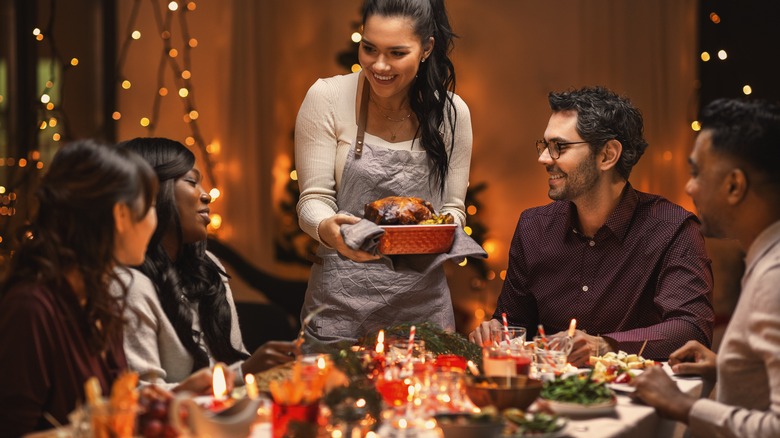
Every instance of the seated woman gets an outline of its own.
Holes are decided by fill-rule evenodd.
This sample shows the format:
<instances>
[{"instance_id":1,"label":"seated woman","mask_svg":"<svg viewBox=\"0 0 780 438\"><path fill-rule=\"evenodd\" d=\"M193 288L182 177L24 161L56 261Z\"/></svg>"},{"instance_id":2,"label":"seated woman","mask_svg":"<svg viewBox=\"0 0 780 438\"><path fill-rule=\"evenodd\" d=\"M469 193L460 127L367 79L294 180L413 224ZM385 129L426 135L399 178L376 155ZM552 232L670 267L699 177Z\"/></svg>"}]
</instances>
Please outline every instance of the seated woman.
<instances>
[{"instance_id":1,"label":"seated woman","mask_svg":"<svg viewBox=\"0 0 780 438\"><path fill-rule=\"evenodd\" d=\"M84 383L90 376L98 377L104 393L108 393L114 380L127 366L122 346L122 319L124 300L110 293L110 285L116 279L115 266L140 264L157 221L153 205L158 184L153 171L145 161L132 152L83 141L66 145L55 155L37 192L39 208L8 265L0 287L0 427L3 436L16 436L68 423L68 414L85 400Z\"/></svg>"},{"instance_id":2,"label":"seated woman","mask_svg":"<svg viewBox=\"0 0 780 438\"><path fill-rule=\"evenodd\" d=\"M130 369L140 373L142 381L154 383L167 389L200 392L209 391L211 382L208 373L198 372L218 361L230 364L239 385L243 382L243 373L255 373L293 359L294 343L272 341L261 346L250 357L242 341L235 305L224 268L206 248L210 195L201 187L201 174L196 167L194 154L179 142L162 138L136 138L119 145L139 154L153 166L161 184L156 203L159 221L142 265L127 278L129 310L124 343Z\"/></svg>"}]
</instances>

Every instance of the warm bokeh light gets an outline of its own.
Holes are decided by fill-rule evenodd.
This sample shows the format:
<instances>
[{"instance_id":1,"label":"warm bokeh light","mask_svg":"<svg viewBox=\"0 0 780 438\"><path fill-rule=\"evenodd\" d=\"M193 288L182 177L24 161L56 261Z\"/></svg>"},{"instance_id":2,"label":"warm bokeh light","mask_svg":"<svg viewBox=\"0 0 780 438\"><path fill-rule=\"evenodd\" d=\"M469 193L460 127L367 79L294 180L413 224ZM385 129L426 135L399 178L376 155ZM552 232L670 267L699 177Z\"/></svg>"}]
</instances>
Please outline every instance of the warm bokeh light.
<instances>
[{"instance_id":1,"label":"warm bokeh light","mask_svg":"<svg viewBox=\"0 0 780 438\"><path fill-rule=\"evenodd\" d=\"M40 158L40 152L36 150L37 151L32 151L30 154L30 158L33 160L39 160Z\"/></svg>"},{"instance_id":2,"label":"warm bokeh light","mask_svg":"<svg viewBox=\"0 0 780 438\"><path fill-rule=\"evenodd\" d=\"M742 91L745 95L749 95L752 94L752 90L753 91L751 86L746 84L746 85L743 86Z\"/></svg>"},{"instance_id":3,"label":"warm bokeh light","mask_svg":"<svg viewBox=\"0 0 780 438\"><path fill-rule=\"evenodd\" d=\"M175 11L177 10L179 6L177 2L175 1L171 1L168 5L168 9L171 11Z\"/></svg>"},{"instance_id":4,"label":"warm bokeh light","mask_svg":"<svg viewBox=\"0 0 780 438\"><path fill-rule=\"evenodd\" d=\"M121 118L121 113L118 111L114 111L112 114L112 119L115 120L120 120Z\"/></svg>"},{"instance_id":5,"label":"warm bokeh light","mask_svg":"<svg viewBox=\"0 0 780 438\"><path fill-rule=\"evenodd\" d=\"M297 170L293 170L290 172L290 176L291 180L296 181L298 180Z\"/></svg>"},{"instance_id":6,"label":"warm bokeh light","mask_svg":"<svg viewBox=\"0 0 780 438\"><path fill-rule=\"evenodd\" d=\"M198 111L194 110L191 110L189 113L189 117L193 120L197 120L199 116L199 115Z\"/></svg>"},{"instance_id":7,"label":"warm bokeh light","mask_svg":"<svg viewBox=\"0 0 780 438\"><path fill-rule=\"evenodd\" d=\"M49 119L49 126L54 127L57 125L57 119L53 117Z\"/></svg>"},{"instance_id":8,"label":"warm bokeh light","mask_svg":"<svg viewBox=\"0 0 780 438\"><path fill-rule=\"evenodd\" d=\"M173 48L169 50L168 55L172 58L176 58L178 55L178 51L175 49Z\"/></svg>"},{"instance_id":9,"label":"warm bokeh light","mask_svg":"<svg viewBox=\"0 0 780 438\"><path fill-rule=\"evenodd\" d=\"M691 126L692 130L697 132L701 130L701 125L699 121L698 120L694 120L691 124Z\"/></svg>"},{"instance_id":10,"label":"warm bokeh light","mask_svg":"<svg viewBox=\"0 0 780 438\"><path fill-rule=\"evenodd\" d=\"M46 105L46 109L50 111L54 109L54 104L50 102Z\"/></svg>"},{"instance_id":11,"label":"warm bokeh light","mask_svg":"<svg viewBox=\"0 0 780 438\"><path fill-rule=\"evenodd\" d=\"M355 43L359 43L362 39L362 35L358 32L354 32L351 36L351 40Z\"/></svg>"},{"instance_id":12,"label":"warm bokeh light","mask_svg":"<svg viewBox=\"0 0 780 438\"><path fill-rule=\"evenodd\" d=\"M488 239L484 241L483 245L482 245L484 250L488 253L488 257L492 257L490 256L496 252L497 246L495 240L491 239Z\"/></svg>"},{"instance_id":13,"label":"warm bokeh light","mask_svg":"<svg viewBox=\"0 0 780 438\"><path fill-rule=\"evenodd\" d=\"M666 161L671 161L673 157L673 153L670 151L664 151L663 155L663 159Z\"/></svg>"},{"instance_id":14,"label":"warm bokeh light","mask_svg":"<svg viewBox=\"0 0 780 438\"><path fill-rule=\"evenodd\" d=\"M362 70L362 66L361 68L360 64L353 64L351 68L351 70L354 74L354 72L358 72Z\"/></svg>"},{"instance_id":15,"label":"warm bokeh light","mask_svg":"<svg viewBox=\"0 0 780 438\"><path fill-rule=\"evenodd\" d=\"M71 66L76 66L80 63L79 62L78 58L74 57L75 58L72 58L70 62Z\"/></svg>"},{"instance_id":16,"label":"warm bokeh light","mask_svg":"<svg viewBox=\"0 0 780 438\"><path fill-rule=\"evenodd\" d=\"M191 136L189 136L185 138L185 143L187 146L191 146L195 144L195 139Z\"/></svg>"},{"instance_id":17,"label":"warm bokeh light","mask_svg":"<svg viewBox=\"0 0 780 438\"><path fill-rule=\"evenodd\" d=\"M189 92L187 88L180 88L178 92L179 96L183 98L188 96Z\"/></svg>"},{"instance_id":18,"label":"warm bokeh light","mask_svg":"<svg viewBox=\"0 0 780 438\"><path fill-rule=\"evenodd\" d=\"M465 258L459 263L457 264L462 267L467 265L468 261L468 260L469 259Z\"/></svg>"},{"instance_id":19,"label":"warm bokeh light","mask_svg":"<svg viewBox=\"0 0 780 438\"><path fill-rule=\"evenodd\" d=\"M43 94L40 99L42 103L49 103L51 99L51 97L47 94Z\"/></svg>"},{"instance_id":20,"label":"warm bokeh light","mask_svg":"<svg viewBox=\"0 0 780 438\"><path fill-rule=\"evenodd\" d=\"M146 117L144 117L140 119L140 125L144 127L145 127L149 126L150 122L150 120Z\"/></svg>"},{"instance_id":21,"label":"warm bokeh light","mask_svg":"<svg viewBox=\"0 0 780 438\"><path fill-rule=\"evenodd\" d=\"M132 85L130 81L128 80L123 80L121 84L121 87L126 90L131 88Z\"/></svg>"},{"instance_id":22,"label":"warm bokeh light","mask_svg":"<svg viewBox=\"0 0 780 438\"><path fill-rule=\"evenodd\" d=\"M496 278L496 274L494 270L493 272L492 270L488 272L486 276L487 280L493 280Z\"/></svg>"},{"instance_id":23,"label":"warm bokeh light","mask_svg":"<svg viewBox=\"0 0 780 438\"><path fill-rule=\"evenodd\" d=\"M466 210L469 215L475 215L477 212L477 207L473 205L469 205Z\"/></svg>"},{"instance_id":24,"label":"warm bokeh light","mask_svg":"<svg viewBox=\"0 0 780 438\"><path fill-rule=\"evenodd\" d=\"M211 198L211 202L213 202L221 196L221 194L220 190L216 188L212 188L209 193L209 194Z\"/></svg>"},{"instance_id":25,"label":"warm bokeh light","mask_svg":"<svg viewBox=\"0 0 780 438\"><path fill-rule=\"evenodd\" d=\"M476 319L480 321L484 319L486 313L484 309L480 308L477 308L474 313L475 319Z\"/></svg>"},{"instance_id":26,"label":"warm bokeh light","mask_svg":"<svg viewBox=\"0 0 780 438\"><path fill-rule=\"evenodd\" d=\"M190 40L188 42L189 47L194 48L196 48L198 45L198 40L195 38L190 38Z\"/></svg>"},{"instance_id":27,"label":"warm bokeh light","mask_svg":"<svg viewBox=\"0 0 780 438\"><path fill-rule=\"evenodd\" d=\"M724 60L727 59L727 55L728 56L726 51L721 49L721 50L718 51L718 57L720 60Z\"/></svg>"},{"instance_id":28,"label":"warm bokeh light","mask_svg":"<svg viewBox=\"0 0 780 438\"><path fill-rule=\"evenodd\" d=\"M44 165L43 162L37 162L36 164L36 168L38 169L42 169Z\"/></svg>"},{"instance_id":29,"label":"warm bokeh light","mask_svg":"<svg viewBox=\"0 0 780 438\"><path fill-rule=\"evenodd\" d=\"M48 126L47 122L46 121L42 121L40 126L39 127L40 130L43 130L47 128Z\"/></svg>"},{"instance_id":30,"label":"warm bokeh light","mask_svg":"<svg viewBox=\"0 0 780 438\"><path fill-rule=\"evenodd\" d=\"M470 236L471 236L473 231L471 227L467 226L464 226L463 229L466 234Z\"/></svg>"},{"instance_id":31,"label":"warm bokeh light","mask_svg":"<svg viewBox=\"0 0 780 438\"><path fill-rule=\"evenodd\" d=\"M40 29L38 28L34 28L32 33L33 33L34 36L40 35L41 33Z\"/></svg>"},{"instance_id":32,"label":"warm bokeh light","mask_svg":"<svg viewBox=\"0 0 780 438\"><path fill-rule=\"evenodd\" d=\"M52 136L52 140L55 141L60 141L61 137L62 136L58 133L54 133Z\"/></svg>"},{"instance_id":33,"label":"warm bokeh light","mask_svg":"<svg viewBox=\"0 0 780 438\"><path fill-rule=\"evenodd\" d=\"M188 10L190 11L194 11L197 7L196 3L193 0L192 2L188 2L187 7Z\"/></svg>"},{"instance_id":34,"label":"warm bokeh light","mask_svg":"<svg viewBox=\"0 0 780 438\"><path fill-rule=\"evenodd\" d=\"M710 20L715 24L719 24L721 22L721 18L720 17L717 13L713 12L711 12L709 16Z\"/></svg>"},{"instance_id":35,"label":"warm bokeh light","mask_svg":"<svg viewBox=\"0 0 780 438\"><path fill-rule=\"evenodd\" d=\"M165 40L169 39L171 35L169 31L166 30L161 33L161 37L164 41Z\"/></svg>"},{"instance_id":36,"label":"warm bokeh light","mask_svg":"<svg viewBox=\"0 0 780 438\"><path fill-rule=\"evenodd\" d=\"M18 162L18 167L22 168L27 166L27 160L24 158L20 158Z\"/></svg>"},{"instance_id":37,"label":"warm bokeh light","mask_svg":"<svg viewBox=\"0 0 780 438\"><path fill-rule=\"evenodd\" d=\"M207 153L212 154L219 154L221 150L221 145L218 140L214 140L206 146L206 149Z\"/></svg>"},{"instance_id":38,"label":"warm bokeh light","mask_svg":"<svg viewBox=\"0 0 780 438\"><path fill-rule=\"evenodd\" d=\"M168 89L164 87L161 87L158 91L159 95L164 97L165 96L168 94Z\"/></svg>"},{"instance_id":39,"label":"warm bokeh light","mask_svg":"<svg viewBox=\"0 0 780 438\"><path fill-rule=\"evenodd\" d=\"M0 194L4 194L6 192L6 188L5 187L0 185Z\"/></svg>"},{"instance_id":40,"label":"warm bokeh light","mask_svg":"<svg viewBox=\"0 0 780 438\"><path fill-rule=\"evenodd\" d=\"M181 74L181 77L186 80L190 79L191 77L191 72L188 70L183 70Z\"/></svg>"},{"instance_id":41,"label":"warm bokeh light","mask_svg":"<svg viewBox=\"0 0 780 438\"><path fill-rule=\"evenodd\" d=\"M141 38L141 32L137 30L136 30L131 33L131 35L132 39L137 40Z\"/></svg>"},{"instance_id":42,"label":"warm bokeh light","mask_svg":"<svg viewBox=\"0 0 780 438\"><path fill-rule=\"evenodd\" d=\"M711 58L709 53L705 51L701 53L701 60L704 62L708 62Z\"/></svg>"},{"instance_id":43,"label":"warm bokeh light","mask_svg":"<svg viewBox=\"0 0 780 438\"><path fill-rule=\"evenodd\" d=\"M210 227L215 230L221 228L222 223L222 219L221 215L215 213L215 214L210 215L211 223L210 221L209 227Z\"/></svg>"}]
</instances>

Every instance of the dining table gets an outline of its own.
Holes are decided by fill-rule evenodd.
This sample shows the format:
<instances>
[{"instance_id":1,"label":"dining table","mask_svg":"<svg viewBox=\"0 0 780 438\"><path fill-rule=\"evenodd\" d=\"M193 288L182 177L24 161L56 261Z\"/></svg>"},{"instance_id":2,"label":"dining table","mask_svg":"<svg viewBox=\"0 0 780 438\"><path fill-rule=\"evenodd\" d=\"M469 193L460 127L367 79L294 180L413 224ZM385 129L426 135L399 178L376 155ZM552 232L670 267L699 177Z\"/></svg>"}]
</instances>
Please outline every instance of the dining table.
<instances>
[{"instance_id":1,"label":"dining table","mask_svg":"<svg viewBox=\"0 0 780 438\"><path fill-rule=\"evenodd\" d=\"M628 393L616 391L617 403L613 412L604 415L584 416L573 416L569 418L564 437L579 438L655 438L682 437L686 428L684 424L660 417L653 408L631 398ZM676 383L681 391L695 397L700 397L707 392L700 377L696 376L679 376L674 374L667 363L662 363L663 368Z\"/></svg>"}]
</instances>

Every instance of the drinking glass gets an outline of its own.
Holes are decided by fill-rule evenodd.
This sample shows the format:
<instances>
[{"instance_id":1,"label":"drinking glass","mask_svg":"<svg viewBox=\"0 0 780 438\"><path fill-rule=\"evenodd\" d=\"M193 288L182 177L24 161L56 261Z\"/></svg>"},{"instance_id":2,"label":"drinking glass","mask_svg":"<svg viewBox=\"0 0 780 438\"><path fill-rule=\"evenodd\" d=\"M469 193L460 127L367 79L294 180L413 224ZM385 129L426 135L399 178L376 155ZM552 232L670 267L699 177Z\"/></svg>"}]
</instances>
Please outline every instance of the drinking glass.
<instances>
[{"instance_id":1,"label":"drinking glass","mask_svg":"<svg viewBox=\"0 0 780 438\"><path fill-rule=\"evenodd\" d=\"M534 347L535 363L538 373L544 375L552 374L556 376L560 375L565 369L567 365L567 358L572 349L573 345L572 338L564 336L561 337L547 338L539 336L534 336Z\"/></svg>"},{"instance_id":2,"label":"drinking glass","mask_svg":"<svg viewBox=\"0 0 780 438\"><path fill-rule=\"evenodd\" d=\"M483 365L484 371L487 376L494 376L509 377L521 375L528 376L530 371L530 365L532 361L532 353L521 344L511 344L513 345L495 346L489 346L483 347Z\"/></svg>"},{"instance_id":3,"label":"drinking glass","mask_svg":"<svg viewBox=\"0 0 780 438\"><path fill-rule=\"evenodd\" d=\"M491 345L498 345L517 344L524 345L526 337L526 327L509 326L505 330L504 327L498 328L491 328L491 336L490 341Z\"/></svg>"}]
</instances>

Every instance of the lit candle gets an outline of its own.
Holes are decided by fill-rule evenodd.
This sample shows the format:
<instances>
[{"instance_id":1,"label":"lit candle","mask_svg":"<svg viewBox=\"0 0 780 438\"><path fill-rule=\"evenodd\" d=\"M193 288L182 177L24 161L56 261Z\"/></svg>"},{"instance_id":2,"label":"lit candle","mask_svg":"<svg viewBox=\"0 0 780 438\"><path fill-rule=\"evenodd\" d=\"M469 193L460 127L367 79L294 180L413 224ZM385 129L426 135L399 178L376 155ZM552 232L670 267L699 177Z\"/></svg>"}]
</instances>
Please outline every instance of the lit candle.
<instances>
[{"instance_id":1,"label":"lit candle","mask_svg":"<svg viewBox=\"0 0 780 438\"><path fill-rule=\"evenodd\" d=\"M480 374L479 370L473 362L474 361L469 360L467 363L467 365L469 369L473 376L479 376Z\"/></svg>"},{"instance_id":2,"label":"lit candle","mask_svg":"<svg viewBox=\"0 0 780 438\"><path fill-rule=\"evenodd\" d=\"M383 354L384 350L384 330L380 330L377 337L377 342L375 350L377 354Z\"/></svg>"},{"instance_id":3,"label":"lit candle","mask_svg":"<svg viewBox=\"0 0 780 438\"><path fill-rule=\"evenodd\" d=\"M255 377L252 373L245 375L245 384L247 392L247 396L251 399L255 399L258 397L259 393Z\"/></svg>"},{"instance_id":4,"label":"lit candle","mask_svg":"<svg viewBox=\"0 0 780 438\"><path fill-rule=\"evenodd\" d=\"M568 334L569 337L573 337L575 333L577 321L573 318L570 323Z\"/></svg>"},{"instance_id":5,"label":"lit candle","mask_svg":"<svg viewBox=\"0 0 780 438\"><path fill-rule=\"evenodd\" d=\"M222 364L218 364L214 366L212 377L212 384L213 400L209 407L211 411L216 412L220 411L230 406L228 395L226 379L224 370Z\"/></svg>"}]
</instances>

